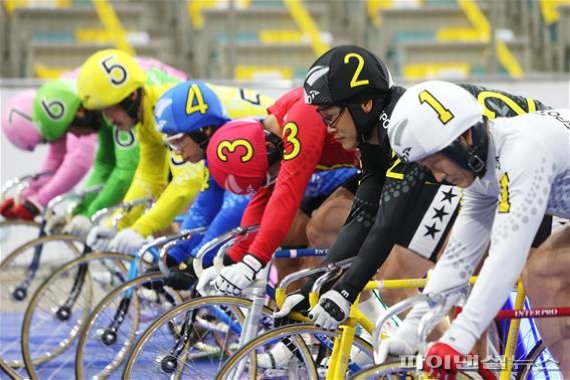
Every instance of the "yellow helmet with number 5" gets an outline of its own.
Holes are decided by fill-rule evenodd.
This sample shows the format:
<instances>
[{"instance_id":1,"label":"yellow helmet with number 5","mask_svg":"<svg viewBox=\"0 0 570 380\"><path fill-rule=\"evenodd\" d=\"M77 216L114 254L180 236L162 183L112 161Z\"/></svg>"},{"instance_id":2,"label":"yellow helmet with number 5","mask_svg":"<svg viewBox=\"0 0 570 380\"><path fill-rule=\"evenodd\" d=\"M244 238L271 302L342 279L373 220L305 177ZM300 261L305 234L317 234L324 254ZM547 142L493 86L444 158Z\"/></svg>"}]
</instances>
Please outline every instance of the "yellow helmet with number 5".
<instances>
[{"instance_id":1,"label":"yellow helmet with number 5","mask_svg":"<svg viewBox=\"0 0 570 380\"><path fill-rule=\"evenodd\" d=\"M132 93L142 86L146 83L146 74L132 56L122 51L114 49L110 49L100 51L90 56L81 67L77 81L78 93L82 103L85 108L91 110L95 110L104 108L119 104Z\"/></svg>"}]
</instances>

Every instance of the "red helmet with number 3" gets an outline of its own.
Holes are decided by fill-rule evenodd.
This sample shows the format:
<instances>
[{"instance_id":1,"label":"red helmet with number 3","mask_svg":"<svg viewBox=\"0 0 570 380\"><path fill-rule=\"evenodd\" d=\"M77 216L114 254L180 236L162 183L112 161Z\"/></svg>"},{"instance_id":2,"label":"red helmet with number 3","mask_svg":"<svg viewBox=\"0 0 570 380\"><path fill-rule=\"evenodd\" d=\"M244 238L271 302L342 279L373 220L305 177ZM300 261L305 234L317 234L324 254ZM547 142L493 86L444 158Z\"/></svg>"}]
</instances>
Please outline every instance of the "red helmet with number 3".
<instances>
[{"instance_id":1,"label":"red helmet with number 3","mask_svg":"<svg viewBox=\"0 0 570 380\"><path fill-rule=\"evenodd\" d=\"M272 179L268 168L282 159L283 153L283 144L280 137L264 129L261 121L253 118L244 118L231 121L222 126L212 137L207 149L207 164L210 173L218 184L223 188L237 194L250 194L269 184Z\"/></svg>"}]
</instances>

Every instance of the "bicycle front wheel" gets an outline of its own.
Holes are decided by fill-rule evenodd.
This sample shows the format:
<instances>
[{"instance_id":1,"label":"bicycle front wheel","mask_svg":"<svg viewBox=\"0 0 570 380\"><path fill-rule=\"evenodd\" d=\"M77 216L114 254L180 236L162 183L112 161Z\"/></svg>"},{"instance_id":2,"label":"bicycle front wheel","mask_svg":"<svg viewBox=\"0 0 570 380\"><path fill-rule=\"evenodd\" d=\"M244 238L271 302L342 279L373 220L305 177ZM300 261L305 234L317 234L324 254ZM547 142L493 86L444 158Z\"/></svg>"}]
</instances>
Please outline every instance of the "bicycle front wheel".
<instances>
[{"instance_id":1,"label":"bicycle front wheel","mask_svg":"<svg viewBox=\"0 0 570 380\"><path fill-rule=\"evenodd\" d=\"M104 297L110 291L124 282L127 276L127 265L133 257L115 253L94 253L83 256L64 265L54 272L39 288L32 297L25 314L22 326L21 347L25 365L30 377L37 378L39 372L41 378L48 378L54 375L53 371L57 371L60 366L66 365L68 361L73 360L74 355L60 355L64 352L73 344L89 314L92 310L92 306ZM36 366L56 358L59 360L58 365L38 367L36 372Z\"/></svg>"},{"instance_id":2,"label":"bicycle front wheel","mask_svg":"<svg viewBox=\"0 0 570 380\"><path fill-rule=\"evenodd\" d=\"M23 367L23 360L20 349L21 324L28 302L32 295L46 278L62 265L78 257L83 249L83 244L74 237L67 235L54 235L36 239L24 244L5 257L0 264L0 306L2 314L2 322L0 326L0 354L10 367L17 368Z\"/></svg>"},{"instance_id":3,"label":"bicycle front wheel","mask_svg":"<svg viewBox=\"0 0 570 380\"><path fill-rule=\"evenodd\" d=\"M123 284L108 294L94 309L87 320L81 333L76 354L76 378L80 379L89 378L100 378L107 377L120 368L136 339L148 326L174 306L182 303L182 299L178 293L162 286L164 279L161 273L154 273L141 276Z\"/></svg>"},{"instance_id":4,"label":"bicycle front wheel","mask_svg":"<svg viewBox=\"0 0 570 380\"><path fill-rule=\"evenodd\" d=\"M153 323L143 334L132 350L123 371L123 379L137 379L145 377L155 379L187 378L192 379L211 378L228 358L238 349L240 336L247 313L251 309L252 301L243 298L226 296L212 296L195 299L174 308ZM260 331L265 331L272 327L272 310L263 306L261 317L253 327Z\"/></svg>"},{"instance_id":5,"label":"bicycle front wheel","mask_svg":"<svg viewBox=\"0 0 570 380\"><path fill-rule=\"evenodd\" d=\"M312 324L295 324L276 329L268 332L251 341L231 357L220 370L217 375L217 379L225 379L230 377L234 379L271 378L325 379L334 344L334 340L338 338L340 331L323 330ZM349 373L373 362L373 349L371 345L360 337L355 336L351 347L349 359Z\"/></svg>"}]
</instances>

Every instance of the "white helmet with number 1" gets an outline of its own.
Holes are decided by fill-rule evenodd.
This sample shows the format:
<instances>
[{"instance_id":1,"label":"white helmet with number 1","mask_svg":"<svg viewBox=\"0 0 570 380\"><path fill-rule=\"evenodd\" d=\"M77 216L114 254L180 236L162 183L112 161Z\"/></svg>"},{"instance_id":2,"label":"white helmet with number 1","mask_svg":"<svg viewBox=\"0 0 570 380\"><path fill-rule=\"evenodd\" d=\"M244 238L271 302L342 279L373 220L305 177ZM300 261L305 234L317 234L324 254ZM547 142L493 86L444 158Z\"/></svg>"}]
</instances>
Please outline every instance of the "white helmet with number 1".
<instances>
[{"instance_id":1,"label":"white helmet with number 1","mask_svg":"<svg viewBox=\"0 0 570 380\"><path fill-rule=\"evenodd\" d=\"M452 83L440 81L428 81L416 85L408 89L398 101L392 113L388 127L388 133L392 149L405 161L416 161L447 148L466 131L477 124L483 122L483 108L468 91ZM470 164L466 163L469 168L473 169Z\"/></svg>"}]
</instances>

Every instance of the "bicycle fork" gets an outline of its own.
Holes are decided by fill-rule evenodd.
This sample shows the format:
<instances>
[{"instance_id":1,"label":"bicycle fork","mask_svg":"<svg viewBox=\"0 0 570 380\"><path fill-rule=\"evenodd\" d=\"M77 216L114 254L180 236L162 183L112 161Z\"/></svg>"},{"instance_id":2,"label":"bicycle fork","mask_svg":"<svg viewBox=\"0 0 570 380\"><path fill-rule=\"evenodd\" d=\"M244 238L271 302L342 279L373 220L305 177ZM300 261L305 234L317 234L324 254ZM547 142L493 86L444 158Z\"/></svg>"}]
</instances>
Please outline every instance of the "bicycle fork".
<instances>
[{"instance_id":1,"label":"bicycle fork","mask_svg":"<svg viewBox=\"0 0 570 380\"><path fill-rule=\"evenodd\" d=\"M34 279L39 268L41 256L43 251L43 243L35 247L32 260L28 269L26 272L26 275L23 281L13 290L12 295L13 299L17 301L23 301L27 296L27 292L29 287L31 283ZM46 235L42 224L42 228L40 230L39 238L45 237Z\"/></svg>"}]
</instances>

